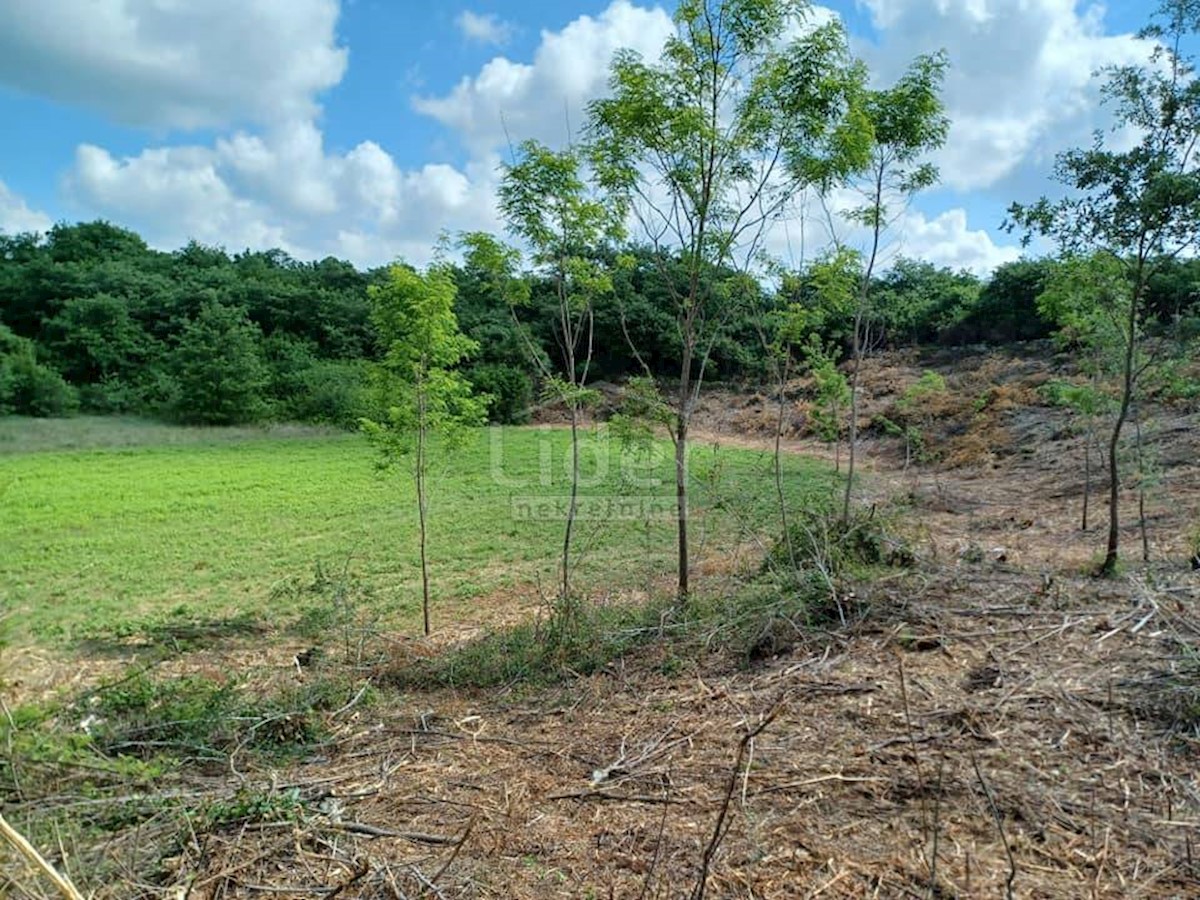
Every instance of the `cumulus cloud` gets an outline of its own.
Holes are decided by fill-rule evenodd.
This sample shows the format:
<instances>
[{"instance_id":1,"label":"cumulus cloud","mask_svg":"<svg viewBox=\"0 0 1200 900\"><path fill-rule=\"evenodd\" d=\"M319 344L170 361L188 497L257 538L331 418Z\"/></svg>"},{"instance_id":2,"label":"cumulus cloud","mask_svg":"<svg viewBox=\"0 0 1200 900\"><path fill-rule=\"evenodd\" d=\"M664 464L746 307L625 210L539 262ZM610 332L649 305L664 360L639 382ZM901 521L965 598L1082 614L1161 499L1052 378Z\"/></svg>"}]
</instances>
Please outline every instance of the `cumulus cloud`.
<instances>
[{"instance_id":1,"label":"cumulus cloud","mask_svg":"<svg viewBox=\"0 0 1200 900\"><path fill-rule=\"evenodd\" d=\"M582 16L556 32L544 32L531 63L516 63L499 56L445 97L415 100L417 108L450 126L471 152L465 166L433 161L417 168L402 168L381 144L367 139L343 154L328 151L315 115L315 89L311 89L291 114L265 118L256 126L221 135L210 145L152 147L122 159L90 143L79 147L64 186L77 207L130 224L159 246L177 246L191 237L236 248L278 246L298 256L336 254L369 266L401 256L417 263L427 260L440 230L501 229L494 204L500 149L507 142L498 109L513 135L560 143L565 134L564 107L576 126L582 123L584 104L603 90L612 53L628 45L654 56L673 26L663 10L637 8L626 0L616 0L601 16Z\"/></svg>"},{"instance_id":2,"label":"cumulus cloud","mask_svg":"<svg viewBox=\"0 0 1200 900\"><path fill-rule=\"evenodd\" d=\"M261 136L242 134L218 141L214 147L192 146L147 149L132 157L116 158L105 149L88 144L79 147L66 187L76 204L133 225L161 246L176 247L192 238L237 249L279 247L299 257L342 255L361 265L379 264L401 256L415 263L427 262L439 229L497 228L494 206L496 157L490 157L461 169L433 163L414 170L402 170L382 147L367 140L344 154L328 154L322 146L319 132L308 133L305 141L295 142L295 129L288 127Z\"/></svg>"},{"instance_id":3,"label":"cumulus cloud","mask_svg":"<svg viewBox=\"0 0 1200 900\"><path fill-rule=\"evenodd\" d=\"M924 260L936 265L958 270L965 269L984 277L1000 265L1020 259L1021 249L1014 245L997 245L986 230L969 228L967 210L955 207L930 219L918 211L909 212L900 224L898 230L900 238L895 249L898 255Z\"/></svg>"},{"instance_id":4,"label":"cumulus cloud","mask_svg":"<svg viewBox=\"0 0 1200 900\"><path fill-rule=\"evenodd\" d=\"M1058 151L1081 142L1104 120L1093 72L1105 65L1144 61L1147 48L1130 35L1105 35L1102 6L1094 4L1081 6L1074 0L864 0L881 35L878 46L862 48L881 77L894 79L914 54L946 48L951 63L944 94L952 124L950 138L938 158L946 184L961 191L992 187L1025 166L1039 181Z\"/></svg>"},{"instance_id":5,"label":"cumulus cloud","mask_svg":"<svg viewBox=\"0 0 1200 900\"><path fill-rule=\"evenodd\" d=\"M544 31L531 63L521 63L499 55L487 63L474 77L465 77L447 96L414 98L414 108L447 126L475 153L486 153L506 144L507 134L561 145L569 135L566 130L582 126L585 104L605 90L612 55L621 48L631 48L651 58L656 57L673 28L670 16L659 7L641 8L625 0L615 0L599 17L581 16L557 32Z\"/></svg>"},{"instance_id":6,"label":"cumulus cloud","mask_svg":"<svg viewBox=\"0 0 1200 900\"><path fill-rule=\"evenodd\" d=\"M75 202L136 228L161 247L178 247L193 237L203 242L226 245L238 249L245 247L263 248L276 246L294 253L298 248L275 223L268 208L236 194L219 172L216 153L201 147L151 148L134 157L115 159L107 150L87 143L77 148L75 163L66 183Z\"/></svg>"},{"instance_id":7,"label":"cumulus cloud","mask_svg":"<svg viewBox=\"0 0 1200 900\"><path fill-rule=\"evenodd\" d=\"M443 94L413 97L413 110L442 124L467 152L468 163L451 165L436 158L419 167L400 167L388 149L368 136L345 153L327 149L318 116L321 92L341 80L348 56L336 42L337 0L214 0L203 5L154 0L10 0L0 6L0 83L93 108L114 119L160 128L214 126L220 136L207 145L155 147L121 158L98 146L82 145L64 184L78 209L131 224L160 246L178 245L190 237L238 248L280 246L298 255L341 254L361 264L376 264L400 255L421 263L442 229L499 229L494 201L498 162L511 136L560 145L584 122L587 102L604 93L612 54L627 46L653 60L674 28L664 8L616 0L597 15L582 15L559 30L543 32L530 58L495 57ZM877 27L875 43L855 42L883 83L897 77L913 54L947 47L952 63L945 94L953 125L949 143L938 159L948 188L898 222L895 252L981 273L1018 255L977 222L965 192L998 192L1006 199L1041 192L1054 152L1082 141L1099 121L1092 70L1105 64L1144 58L1145 50L1133 37L1105 35L1100 7L1077 8L1075 0L862 0ZM508 26L497 18L465 10L455 24L471 40L498 42ZM0 194L0 207L11 217L44 218ZM836 14L819 6L819 22Z\"/></svg>"},{"instance_id":8,"label":"cumulus cloud","mask_svg":"<svg viewBox=\"0 0 1200 900\"><path fill-rule=\"evenodd\" d=\"M482 14L463 9L455 19L456 26L464 37L470 41L488 45L505 45L511 38L514 30L512 25L500 19L494 14Z\"/></svg>"},{"instance_id":9,"label":"cumulus cloud","mask_svg":"<svg viewBox=\"0 0 1200 900\"><path fill-rule=\"evenodd\" d=\"M46 232L53 224L49 216L39 211L31 209L23 199L11 191L4 182L0 179L0 233L12 235L27 232Z\"/></svg>"},{"instance_id":10,"label":"cumulus cloud","mask_svg":"<svg viewBox=\"0 0 1200 900\"><path fill-rule=\"evenodd\" d=\"M201 3L162 2L158 0L7 0L0 4L0 83L21 91L92 109L125 124L162 128L222 127L234 122L266 122L313 115L318 93L340 82L347 65L347 51L337 44L335 28L339 12L339 0L207 0Z\"/></svg>"}]
</instances>

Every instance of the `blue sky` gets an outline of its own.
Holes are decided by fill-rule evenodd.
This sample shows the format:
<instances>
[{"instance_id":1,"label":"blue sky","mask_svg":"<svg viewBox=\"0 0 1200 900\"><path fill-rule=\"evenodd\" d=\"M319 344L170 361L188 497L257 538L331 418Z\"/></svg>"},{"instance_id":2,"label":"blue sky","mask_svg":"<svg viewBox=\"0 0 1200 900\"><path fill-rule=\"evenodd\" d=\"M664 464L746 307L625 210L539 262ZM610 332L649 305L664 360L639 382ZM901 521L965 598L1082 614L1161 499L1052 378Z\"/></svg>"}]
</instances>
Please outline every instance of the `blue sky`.
<instances>
[{"instance_id":1,"label":"blue sky","mask_svg":"<svg viewBox=\"0 0 1200 900\"><path fill-rule=\"evenodd\" d=\"M603 90L606 62L614 49L629 44L652 56L669 28L670 8L644 0L474 2L465 5L355 0L197 0L167 5L147 0L6 0L0 7L0 119L9 125L0 149L0 231L43 229L54 221L102 217L138 230L155 246L171 248L192 237L234 249L280 245L298 257L343 256L367 266L400 256L422 262L440 229L497 228L492 198L504 137L501 116L515 138L532 135L554 143L581 121L584 104ZM1106 63L1141 60L1146 50L1131 38L1148 9L1145 0L1116 0L1106 5L1066 0L834 0L825 8L844 19L857 49L883 79L894 76L914 54L945 47L953 62L945 96L955 127L939 159L944 184L920 199L897 226L892 252L984 271L1020 253L998 227L1008 202L1033 198L1050 187L1045 177L1054 153L1081 142L1103 121L1090 72Z\"/></svg>"}]
</instances>

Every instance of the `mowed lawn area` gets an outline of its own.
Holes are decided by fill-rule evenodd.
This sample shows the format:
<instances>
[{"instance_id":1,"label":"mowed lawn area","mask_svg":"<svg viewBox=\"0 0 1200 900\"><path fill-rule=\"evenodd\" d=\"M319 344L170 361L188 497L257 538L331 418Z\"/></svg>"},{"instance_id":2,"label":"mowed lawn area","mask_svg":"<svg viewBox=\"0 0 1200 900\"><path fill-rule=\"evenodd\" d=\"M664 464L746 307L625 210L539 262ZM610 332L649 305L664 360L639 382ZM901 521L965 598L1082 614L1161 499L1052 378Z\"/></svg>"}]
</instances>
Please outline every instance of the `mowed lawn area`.
<instances>
[{"instance_id":1,"label":"mowed lawn area","mask_svg":"<svg viewBox=\"0 0 1200 900\"><path fill-rule=\"evenodd\" d=\"M299 592L286 588L311 580L317 566L340 573L347 565L402 628L417 626L419 607L417 523L412 483L406 472L376 472L374 453L361 436L299 428L191 429L116 419L83 418L58 422L0 419L0 592L12 641L53 643L116 631L158 616L224 617L247 614L267 623L296 613ZM432 477L430 552L435 595L434 627L509 587L552 589L563 529L556 510L566 501L568 433L562 429L500 428L474 431L459 448L439 448ZM625 449L601 429L587 435L583 513L578 540L578 584L592 592L620 591L674 571L673 462L668 443L643 453ZM777 517L769 454L697 444L691 466L696 511L695 550L700 560L772 538ZM787 490L794 504L827 502L834 478L824 464L792 457L785 460Z\"/></svg>"}]
</instances>

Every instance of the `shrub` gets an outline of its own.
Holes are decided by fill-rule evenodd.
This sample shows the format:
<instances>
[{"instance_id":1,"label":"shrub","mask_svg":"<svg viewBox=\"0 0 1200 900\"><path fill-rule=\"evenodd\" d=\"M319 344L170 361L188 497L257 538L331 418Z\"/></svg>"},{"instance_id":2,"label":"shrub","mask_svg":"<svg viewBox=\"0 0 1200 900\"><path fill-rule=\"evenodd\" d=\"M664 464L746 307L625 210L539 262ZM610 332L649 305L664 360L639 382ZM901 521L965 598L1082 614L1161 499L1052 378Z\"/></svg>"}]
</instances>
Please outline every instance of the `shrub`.
<instances>
[{"instance_id":1,"label":"shrub","mask_svg":"<svg viewBox=\"0 0 1200 900\"><path fill-rule=\"evenodd\" d=\"M790 537L781 537L769 551L764 563L764 571L781 572L792 570L806 571L816 569L828 572L832 577L848 574L865 567L882 566L912 566L916 560L906 542L892 531L887 521L877 514L873 507L867 510L857 510L847 522L824 511L804 511L790 523Z\"/></svg>"},{"instance_id":2,"label":"shrub","mask_svg":"<svg viewBox=\"0 0 1200 900\"><path fill-rule=\"evenodd\" d=\"M302 421L354 429L361 418L370 414L370 393L368 389L368 363L361 361L316 360L299 375L300 390L292 408L293 416Z\"/></svg>"},{"instance_id":3,"label":"shrub","mask_svg":"<svg viewBox=\"0 0 1200 900\"><path fill-rule=\"evenodd\" d=\"M261 331L248 320L244 311L215 302L206 302L194 318L185 328L173 356L174 374L180 389L174 405L176 416L183 421L200 424L223 425L247 423L260 419L266 411L263 395L269 377L261 353Z\"/></svg>"},{"instance_id":4,"label":"shrub","mask_svg":"<svg viewBox=\"0 0 1200 900\"><path fill-rule=\"evenodd\" d=\"M77 393L58 372L38 361L35 343L17 336L6 327L0 324L0 414L11 413L40 417L52 417L68 415L78 409L79 401Z\"/></svg>"},{"instance_id":5,"label":"shrub","mask_svg":"<svg viewBox=\"0 0 1200 900\"><path fill-rule=\"evenodd\" d=\"M520 682L539 684L553 683L599 671L610 662L662 633L665 610L657 605L604 605L576 601L569 623L565 626L557 611L546 620L520 624L484 634L435 657L401 662L391 667L384 675L390 685L404 689L439 686L484 688Z\"/></svg>"},{"instance_id":6,"label":"shrub","mask_svg":"<svg viewBox=\"0 0 1200 900\"><path fill-rule=\"evenodd\" d=\"M474 387L477 393L490 395L493 399L489 408L489 421L494 424L525 424L530 420L529 412L533 399L533 386L529 376L522 368L502 363L487 363L474 366L467 373L467 377Z\"/></svg>"}]
</instances>

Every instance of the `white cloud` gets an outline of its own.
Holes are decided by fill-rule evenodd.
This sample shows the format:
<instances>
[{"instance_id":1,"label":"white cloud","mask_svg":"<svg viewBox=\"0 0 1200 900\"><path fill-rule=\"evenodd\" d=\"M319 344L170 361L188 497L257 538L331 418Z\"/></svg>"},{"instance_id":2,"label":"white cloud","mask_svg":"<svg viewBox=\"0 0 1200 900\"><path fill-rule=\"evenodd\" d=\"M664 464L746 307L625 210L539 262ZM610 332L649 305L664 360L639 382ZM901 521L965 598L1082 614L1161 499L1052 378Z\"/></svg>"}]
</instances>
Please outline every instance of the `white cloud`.
<instances>
[{"instance_id":1,"label":"white cloud","mask_svg":"<svg viewBox=\"0 0 1200 900\"><path fill-rule=\"evenodd\" d=\"M442 123L467 150L469 163L454 166L434 158L418 167L402 168L382 144L365 138L346 153L327 150L317 116L320 92L341 79L347 52L336 45L336 0L218 0L185 8L174 0L54 0L71 29L32 15L32 0L0 0L0 82L94 107L114 118L157 126L216 124L222 134L209 145L152 147L122 159L96 146L82 145L65 185L78 210L135 226L158 246L176 246L191 237L236 248L278 245L298 255L342 254L361 264L377 264L399 255L424 262L440 230L499 229L494 200L498 161L509 141L532 137L557 146L584 124L586 103L604 92L612 53L626 46L654 59L674 27L665 9L615 0L601 14L579 17L558 31L544 31L531 59L496 56L443 95L414 97L413 109ZM950 142L939 158L947 184L958 191L996 191L1024 197L1016 182L1029 179L1031 196L1042 190L1054 151L1085 139L1098 120L1091 72L1100 65L1145 55L1133 38L1105 36L1097 7L1077 10L1074 0L865 0L880 33L877 46L859 45L883 82L896 78L913 54L946 46L953 57L945 95L954 123ZM982 272L1017 256L1016 248L997 244L989 231L971 227L966 198L908 213L896 227L894 252ZM464 11L457 26L471 38L498 38L503 21ZM770 242L783 256L800 229L794 223ZM810 257L817 241L815 226L808 233ZM26 73L20 62L44 58ZM834 14L819 7L821 21ZM253 47L240 39L254 33Z\"/></svg>"},{"instance_id":2,"label":"white cloud","mask_svg":"<svg viewBox=\"0 0 1200 900\"><path fill-rule=\"evenodd\" d=\"M152 242L165 248L176 248L192 238L237 249L245 247L263 248L276 246L294 253L298 248L272 220L268 209L234 193L217 168L219 159L213 151L198 147L151 148L134 157L117 160L102 148L86 144L77 148L75 164L67 180L68 191L78 203L137 228Z\"/></svg>"},{"instance_id":3,"label":"white cloud","mask_svg":"<svg viewBox=\"0 0 1200 900\"><path fill-rule=\"evenodd\" d=\"M931 220L919 211L910 211L897 228L899 240L895 249L898 255L919 259L956 270L966 269L984 277L1000 265L1021 258L1021 248L1011 245L997 245L986 230L969 228L967 211L960 207L945 211Z\"/></svg>"},{"instance_id":4,"label":"white cloud","mask_svg":"<svg viewBox=\"0 0 1200 900\"><path fill-rule=\"evenodd\" d=\"M938 157L945 183L961 191L990 187L1030 166L1040 181L1058 151L1086 140L1094 128L1105 122L1093 73L1104 65L1145 60L1146 48L1131 36L1104 35L1102 7L1066 0L864 0L882 36L878 48L863 48L877 72L885 79L895 78L914 54L946 48L951 61L944 94L952 124L948 143Z\"/></svg>"},{"instance_id":5,"label":"white cloud","mask_svg":"<svg viewBox=\"0 0 1200 900\"><path fill-rule=\"evenodd\" d=\"M506 129L515 139L532 138L559 145L569 137L568 130L583 126L585 104L605 90L612 55L624 46L655 58L674 29L669 15L660 8L640 8L625 0L615 0L599 17L581 16L557 32L543 31L532 63L517 62L497 55L473 77L466 77L445 97L414 97L413 108L451 128L476 155L494 150L507 144Z\"/></svg>"},{"instance_id":6,"label":"white cloud","mask_svg":"<svg viewBox=\"0 0 1200 900\"><path fill-rule=\"evenodd\" d=\"M176 247L191 237L232 248L277 246L300 256L336 254L370 266L401 256L416 262L426 261L441 230L501 230L495 207L500 148L506 141L498 109L516 138L537 137L558 144L565 135L564 106L576 127L582 124L584 104L604 89L612 53L628 45L655 56L673 26L662 9L640 9L626 0L617 0L598 17L582 16L558 32L544 32L532 63L517 63L498 57L444 98L417 101L418 108L450 125L471 150L470 162L456 167L436 160L416 168L402 168L381 144L366 139L345 153L329 153L314 114L315 101L297 105L295 114L265 117L257 128L234 131L217 138L211 146L152 147L120 159L101 147L79 146L74 164L63 184L79 210L116 219L140 230L155 246Z\"/></svg>"},{"instance_id":7,"label":"white cloud","mask_svg":"<svg viewBox=\"0 0 1200 900\"><path fill-rule=\"evenodd\" d=\"M2 180L0 180L0 233L12 235L27 232L46 232L53 224L49 216L39 211L31 209L22 198L12 192Z\"/></svg>"},{"instance_id":8,"label":"white cloud","mask_svg":"<svg viewBox=\"0 0 1200 900\"><path fill-rule=\"evenodd\" d=\"M466 39L481 44L502 46L510 40L514 30L512 25L500 19L494 14L482 14L463 9L455 19L456 26Z\"/></svg>"},{"instance_id":9,"label":"white cloud","mask_svg":"<svg viewBox=\"0 0 1200 900\"><path fill-rule=\"evenodd\" d=\"M337 45L335 29L339 11L338 0L207 0L187 3L170 0L6 0L0 4L0 82L18 90L93 109L122 123L159 128L221 127L236 122L271 122L314 115L317 95L340 81L347 64L347 51Z\"/></svg>"},{"instance_id":10,"label":"white cloud","mask_svg":"<svg viewBox=\"0 0 1200 900\"><path fill-rule=\"evenodd\" d=\"M78 206L134 226L156 245L173 249L191 238L235 249L279 247L301 258L337 254L362 265L374 265L402 256L420 264L429 259L438 230L497 229L494 204L496 157L490 157L459 169L443 164L428 164L417 170L402 170L385 150L374 142L364 141L343 155L325 153L319 132L300 129L306 137L296 142L297 128L289 127L260 135L237 134L211 147L193 146L146 149L136 156L118 159L99 146L81 145L65 187Z\"/></svg>"}]
</instances>

